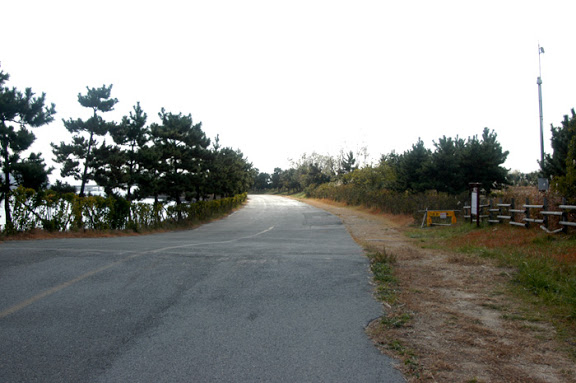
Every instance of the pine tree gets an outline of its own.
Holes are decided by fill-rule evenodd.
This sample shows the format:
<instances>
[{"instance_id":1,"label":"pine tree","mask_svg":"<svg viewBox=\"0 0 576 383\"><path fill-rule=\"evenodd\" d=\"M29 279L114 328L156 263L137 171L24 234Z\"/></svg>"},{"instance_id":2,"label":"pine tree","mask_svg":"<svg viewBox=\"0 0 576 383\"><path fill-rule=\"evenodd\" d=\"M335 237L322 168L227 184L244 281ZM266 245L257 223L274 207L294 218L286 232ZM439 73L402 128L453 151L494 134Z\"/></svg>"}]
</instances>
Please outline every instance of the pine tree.
<instances>
[{"instance_id":1,"label":"pine tree","mask_svg":"<svg viewBox=\"0 0 576 383\"><path fill-rule=\"evenodd\" d=\"M576 113L573 108L571 111L572 116L565 115L560 127L555 127L551 124L551 138L552 154L546 154L544 158L544 162L540 164L543 175L548 178L565 176L567 172L567 161L570 149L570 144L576 136Z\"/></svg>"},{"instance_id":2,"label":"pine tree","mask_svg":"<svg viewBox=\"0 0 576 383\"><path fill-rule=\"evenodd\" d=\"M99 88L87 88L86 95L78 94L78 102L84 107L92 109L94 115L87 120L77 119L63 120L64 125L69 132L73 134L72 142L68 144L61 142L58 146L52 143L53 152L56 157L55 161L62 164L61 175L63 177L73 176L77 180L81 181L80 196L84 196L85 187L87 182L94 179L95 175L94 171L96 167L94 151L99 143L96 136L104 137L114 124L107 122L98 114L112 111L118 100L111 97L112 84L107 87L104 85Z\"/></svg>"},{"instance_id":3,"label":"pine tree","mask_svg":"<svg viewBox=\"0 0 576 383\"><path fill-rule=\"evenodd\" d=\"M496 133L484 127L481 140L476 135L468 139L462 157L461 167L464 173L464 180L467 186L471 182L478 182L482 183L482 187L488 191L502 185L507 184L507 178L508 170L502 166L510 152L504 151L498 142Z\"/></svg>"},{"instance_id":4,"label":"pine tree","mask_svg":"<svg viewBox=\"0 0 576 383\"><path fill-rule=\"evenodd\" d=\"M467 190L468 186L464 178L464 174L461 165L463 152L465 145L465 141L458 137L454 139L444 136L434 143L436 150L432 153L430 163L429 172L434 189L451 194L456 194Z\"/></svg>"},{"instance_id":5,"label":"pine tree","mask_svg":"<svg viewBox=\"0 0 576 383\"><path fill-rule=\"evenodd\" d=\"M343 152L340 153L339 166L337 173L341 176L351 172L357 169L358 169L358 167L356 163L356 158L354 158L354 155L352 151L349 151L345 156Z\"/></svg>"},{"instance_id":6,"label":"pine tree","mask_svg":"<svg viewBox=\"0 0 576 383\"><path fill-rule=\"evenodd\" d=\"M29 158L24 159L19 163L13 166L14 177L15 177L17 184L21 185L27 188L31 188L37 191L37 192L48 187L49 181L48 175L53 171L54 167L47 168L41 153L30 153Z\"/></svg>"},{"instance_id":7,"label":"pine tree","mask_svg":"<svg viewBox=\"0 0 576 383\"><path fill-rule=\"evenodd\" d=\"M12 224L10 204L10 188L12 184L11 175L21 162L20 154L31 146L35 139L35 135L25 127L40 127L53 121L53 116L56 112L54 104L45 107L45 96L44 92L40 97L35 97L31 89L27 87L24 94L15 88L9 88L4 85L10 75L0 70L0 165L2 169L2 178L0 182L0 195L4 201L6 222L9 228Z\"/></svg>"},{"instance_id":8,"label":"pine tree","mask_svg":"<svg viewBox=\"0 0 576 383\"><path fill-rule=\"evenodd\" d=\"M195 194L196 198L201 198L206 183L207 165L210 154L209 150L210 140L201 129L201 123L194 124L191 115L173 114L162 110L159 114L162 124L151 124L150 133L153 145L148 154L152 161L148 166L154 166L154 170L149 168L148 172L157 172L158 180L158 192L165 194L178 205L182 203L182 197L188 194Z\"/></svg>"},{"instance_id":9,"label":"pine tree","mask_svg":"<svg viewBox=\"0 0 576 383\"><path fill-rule=\"evenodd\" d=\"M95 179L98 184L103 186L108 190L107 193L111 193L113 189L118 188L126 190L126 199L131 200L134 198L132 187L137 183L140 170L140 151L146 144L149 140L149 130L146 126L147 116L143 111L138 102L133 108L135 113L130 112L130 116L124 116L121 123L116 125L111 126L109 132L115 144L107 146L105 143L95 151Z\"/></svg>"},{"instance_id":10,"label":"pine tree","mask_svg":"<svg viewBox=\"0 0 576 383\"><path fill-rule=\"evenodd\" d=\"M105 193L110 196L114 194L115 189L124 189L127 183L128 176L125 170L127 161L127 157L120 147L116 145L107 145L105 140L101 146L93 149L91 165L93 169L92 178L98 185L104 187Z\"/></svg>"},{"instance_id":11,"label":"pine tree","mask_svg":"<svg viewBox=\"0 0 576 383\"><path fill-rule=\"evenodd\" d=\"M562 126L556 128L552 125L552 135L551 142L553 151L552 155L545 155L544 163L540 165L544 176L552 178L552 185L565 197L572 203L576 201L576 111L571 109L572 116L569 119L567 114L562 122Z\"/></svg>"},{"instance_id":12,"label":"pine tree","mask_svg":"<svg viewBox=\"0 0 576 383\"><path fill-rule=\"evenodd\" d=\"M425 148L423 141L419 138L416 144L413 144L411 150L405 151L402 155L391 154L386 161L391 164L396 174L395 189L399 191L408 191L416 193L425 191L431 188L431 181L428 169L431 156L430 150Z\"/></svg>"},{"instance_id":13,"label":"pine tree","mask_svg":"<svg viewBox=\"0 0 576 383\"><path fill-rule=\"evenodd\" d=\"M253 172L252 164L245 159L243 153L239 150L234 150L228 146L214 151L212 166L210 167L209 180L212 187L211 193L226 197L230 197L245 192L253 185L255 176Z\"/></svg>"}]
</instances>

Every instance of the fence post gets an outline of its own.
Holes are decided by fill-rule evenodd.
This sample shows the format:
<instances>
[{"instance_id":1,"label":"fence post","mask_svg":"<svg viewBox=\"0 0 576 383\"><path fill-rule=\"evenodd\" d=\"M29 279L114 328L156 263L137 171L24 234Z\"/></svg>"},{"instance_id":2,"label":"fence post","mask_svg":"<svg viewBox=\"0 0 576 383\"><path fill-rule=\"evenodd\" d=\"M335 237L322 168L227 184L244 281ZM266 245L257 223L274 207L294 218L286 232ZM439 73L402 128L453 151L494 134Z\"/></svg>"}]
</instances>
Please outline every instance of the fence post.
<instances>
[{"instance_id":1,"label":"fence post","mask_svg":"<svg viewBox=\"0 0 576 383\"><path fill-rule=\"evenodd\" d=\"M562 212L561 221L565 222L568 221L568 216L566 212L566 209L562 209ZM568 226L566 225L562 225L562 232L565 234L567 234L568 230ZM567 203L567 201L565 197L563 197L562 200L562 205L566 205Z\"/></svg>"},{"instance_id":2,"label":"fence post","mask_svg":"<svg viewBox=\"0 0 576 383\"><path fill-rule=\"evenodd\" d=\"M543 207L542 211L547 211L548 209L548 201L546 196L544 196L543 201ZM548 215L543 215L543 223L544 227L548 230Z\"/></svg>"},{"instance_id":3,"label":"fence post","mask_svg":"<svg viewBox=\"0 0 576 383\"><path fill-rule=\"evenodd\" d=\"M525 206L526 204L525 211L525 215L526 221L525 219L526 224L526 228L529 228L530 226L530 220L529 222L530 216L530 208L527 206L530 205L528 196L527 198L526 196Z\"/></svg>"},{"instance_id":4,"label":"fence post","mask_svg":"<svg viewBox=\"0 0 576 383\"><path fill-rule=\"evenodd\" d=\"M513 198L511 198L511 202L509 210L510 217L510 222L515 222L515 212L513 211L515 208L515 199Z\"/></svg>"},{"instance_id":5,"label":"fence post","mask_svg":"<svg viewBox=\"0 0 576 383\"><path fill-rule=\"evenodd\" d=\"M492 213L493 208L493 204L492 199L489 199L489 215L488 222L491 223L492 223L493 219L493 211Z\"/></svg>"}]
</instances>

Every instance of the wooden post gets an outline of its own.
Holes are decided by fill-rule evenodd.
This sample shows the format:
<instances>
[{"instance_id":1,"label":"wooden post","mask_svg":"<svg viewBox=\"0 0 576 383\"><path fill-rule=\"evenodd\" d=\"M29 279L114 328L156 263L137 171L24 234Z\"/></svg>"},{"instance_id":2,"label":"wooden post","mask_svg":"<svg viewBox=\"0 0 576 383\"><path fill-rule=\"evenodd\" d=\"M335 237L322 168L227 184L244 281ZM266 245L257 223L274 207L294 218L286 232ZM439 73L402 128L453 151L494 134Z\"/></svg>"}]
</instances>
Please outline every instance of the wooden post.
<instances>
[{"instance_id":1,"label":"wooden post","mask_svg":"<svg viewBox=\"0 0 576 383\"><path fill-rule=\"evenodd\" d=\"M547 198L548 197L544 196L543 201L543 207L542 211L547 211L548 209L548 203ZM543 225L546 229L550 229L548 227L548 217L547 215L543 215Z\"/></svg>"},{"instance_id":2,"label":"wooden post","mask_svg":"<svg viewBox=\"0 0 576 383\"><path fill-rule=\"evenodd\" d=\"M490 224L493 219L493 213L492 211L493 207L493 203L491 198L489 201L489 211L488 216L489 214L488 221Z\"/></svg>"},{"instance_id":3,"label":"wooden post","mask_svg":"<svg viewBox=\"0 0 576 383\"><path fill-rule=\"evenodd\" d=\"M515 208L515 199L513 198L511 198L511 204L509 210L510 218L511 216L510 222L515 222L515 213L513 211Z\"/></svg>"},{"instance_id":4,"label":"wooden post","mask_svg":"<svg viewBox=\"0 0 576 383\"><path fill-rule=\"evenodd\" d=\"M527 207L525 207L525 218L529 219L530 217L530 209ZM526 220L526 228L529 228L530 226L530 221L528 220ZM528 196L527 198L526 196L526 201L525 205L530 205Z\"/></svg>"},{"instance_id":5,"label":"wooden post","mask_svg":"<svg viewBox=\"0 0 576 383\"><path fill-rule=\"evenodd\" d=\"M568 216L566 212L566 209L562 209L562 212L561 221L565 221L564 222L568 221ZM562 231L565 235L568 231L568 227L567 225L563 225L562 227ZM562 200L562 205L566 205L567 203L567 201L565 197L563 197Z\"/></svg>"}]
</instances>

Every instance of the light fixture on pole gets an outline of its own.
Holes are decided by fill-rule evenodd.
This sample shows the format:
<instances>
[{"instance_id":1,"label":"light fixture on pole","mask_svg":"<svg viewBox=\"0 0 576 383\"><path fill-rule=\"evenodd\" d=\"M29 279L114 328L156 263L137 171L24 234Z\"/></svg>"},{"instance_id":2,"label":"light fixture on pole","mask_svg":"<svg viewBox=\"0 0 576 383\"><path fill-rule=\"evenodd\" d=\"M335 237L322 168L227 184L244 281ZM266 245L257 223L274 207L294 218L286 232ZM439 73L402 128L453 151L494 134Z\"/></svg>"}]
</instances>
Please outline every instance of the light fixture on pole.
<instances>
[{"instance_id":1,"label":"light fixture on pole","mask_svg":"<svg viewBox=\"0 0 576 383\"><path fill-rule=\"evenodd\" d=\"M540 127L540 135L541 167L544 162L544 149L543 128L543 122L542 99L542 91L541 87L542 83L541 74L541 66L540 55L545 52L542 46L538 45L539 63L539 76L537 79L538 88L539 102Z\"/></svg>"}]
</instances>

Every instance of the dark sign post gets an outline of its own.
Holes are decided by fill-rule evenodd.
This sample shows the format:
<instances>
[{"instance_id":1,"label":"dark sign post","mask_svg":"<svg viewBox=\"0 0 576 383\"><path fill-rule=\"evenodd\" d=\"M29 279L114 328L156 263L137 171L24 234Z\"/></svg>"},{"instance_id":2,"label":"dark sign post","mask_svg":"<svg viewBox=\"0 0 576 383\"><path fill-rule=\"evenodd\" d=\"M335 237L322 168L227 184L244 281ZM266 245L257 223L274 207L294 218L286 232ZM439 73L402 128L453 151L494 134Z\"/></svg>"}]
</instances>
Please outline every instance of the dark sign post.
<instances>
[{"instance_id":1,"label":"dark sign post","mask_svg":"<svg viewBox=\"0 0 576 383\"><path fill-rule=\"evenodd\" d=\"M538 190L542 192L547 192L549 188L549 180L546 178L538 178Z\"/></svg>"},{"instance_id":2,"label":"dark sign post","mask_svg":"<svg viewBox=\"0 0 576 383\"><path fill-rule=\"evenodd\" d=\"M475 215L476 217L476 222L477 226L480 226L480 189L481 183L469 183L470 188L471 202L471 216L470 214L471 220L471 224L473 221Z\"/></svg>"}]
</instances>

